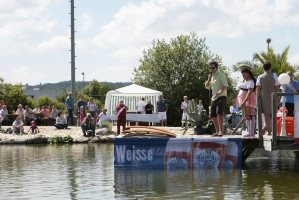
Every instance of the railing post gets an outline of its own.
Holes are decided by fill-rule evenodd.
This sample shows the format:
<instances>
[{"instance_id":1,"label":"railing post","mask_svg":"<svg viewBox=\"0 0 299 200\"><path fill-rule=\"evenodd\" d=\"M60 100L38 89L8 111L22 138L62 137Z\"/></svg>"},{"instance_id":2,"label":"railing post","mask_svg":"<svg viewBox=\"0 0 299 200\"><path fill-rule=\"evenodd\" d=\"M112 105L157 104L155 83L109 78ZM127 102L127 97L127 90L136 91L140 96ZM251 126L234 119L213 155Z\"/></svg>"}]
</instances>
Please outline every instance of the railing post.
<instances>
[{"instance_id":1,"label":"railing post","mask_svg":"<svg viewBox=\"0 0 299 200\"><path fill-rule=\"evenodd\" d=\"M277 93L272 93L271 100L272 98L272 150L277 150L277 122L276 118L277 110Z\"/></svg>"},{"instance_id":2,"label":"railing post","mask_svg":"<svg viewBox=\"0 0 299 200\"><path fill-rule=\"evenodd\" d=\"M262 126L262 122L261 107L261 98L259 95L257 98L257 111L258 127L259 143L259 148L263 148L264 144L263 146L263 141Z\"/></svg>"}]
</instances>

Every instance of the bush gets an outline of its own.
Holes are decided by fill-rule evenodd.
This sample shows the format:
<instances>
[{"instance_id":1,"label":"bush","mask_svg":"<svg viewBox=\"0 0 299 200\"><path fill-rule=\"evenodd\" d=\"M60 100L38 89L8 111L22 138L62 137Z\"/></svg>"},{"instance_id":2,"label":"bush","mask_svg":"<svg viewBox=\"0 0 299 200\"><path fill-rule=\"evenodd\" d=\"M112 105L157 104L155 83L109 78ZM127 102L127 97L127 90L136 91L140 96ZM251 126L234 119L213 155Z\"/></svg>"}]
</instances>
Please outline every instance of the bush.
<instances>
[{"instance_id":1,"label":"bush","mask_svg":"<svg viewBox=\"0 0 299 200\"><path fill-rule=\"evenodd\" d=\"M56 136L58 135L55 136L50 139L50 143L69 143L73 142L73 139L70 135L66 136L62 137L64 136Z\"/></svg>"}]
</instances>

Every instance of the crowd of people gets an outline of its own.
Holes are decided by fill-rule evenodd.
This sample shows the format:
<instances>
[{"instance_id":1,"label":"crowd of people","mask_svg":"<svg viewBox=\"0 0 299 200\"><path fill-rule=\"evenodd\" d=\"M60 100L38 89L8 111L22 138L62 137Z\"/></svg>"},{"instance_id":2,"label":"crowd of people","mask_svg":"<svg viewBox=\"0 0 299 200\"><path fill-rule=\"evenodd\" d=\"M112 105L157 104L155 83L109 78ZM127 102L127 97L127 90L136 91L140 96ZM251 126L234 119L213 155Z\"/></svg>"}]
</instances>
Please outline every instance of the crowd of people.
<instances>
[{"instance_id":1,"label":"crowd of people","mask_svg":"<svg viewBox=\"0 0 299 200\"><path fill-rule=\"evenodd\" d=\"M68 115L67 118L62 111L58 111L55 105L51 106L43 106L42 109L37 108L33 109L26 105L24 109L21 104L18 105L17 110L12 112L17 116L13 124L13 132L24 133L23 125L31 124L29 131L33 133L39 131L36 126L36 122L45 121L50 125L54 125L58 129L67 129L69 120L72 127L74 124L73 115L75 107L78 109L77 126L81 126L84 136L95 135L95 127L107 126L109 132L112 132L113 123L105 107L100 114L92 96L87 103L82 95L78 102L74 103L71 91L65 101L65 104ZM265 117L265 123L262 132L271 135L272 133L271 127L272 109L269 99L271 99L271 94L280 91L277 74L271 72L271 63L265 62L263 66L264 73L255 78L250 67L246 67L241 70L243 79L237 86L239 91L237 96L230 109L232 116L232 127L236 127L239 108L242 108L243 116L245 119L248 133L244 137L251 137L255 135L257 97L261 99L261 112ZM213 61L209 65L210 73L204 87L209 90L211 100L209 108L209 115L215 127L215 133L212 134L213 137L221 137L223 134L224 109L227 101L227 91L228 83L225 75L218 70L218 63ZM185 121L190 119L187 109L192 108L194 112L200 113L205 109L200 99L196 105L194 98L190 102L185 95L181 104L182 116L182 127L184 127ZM117 134L120 135L120 127L126 130L126 117L128 108L124 103L122 99L115 109L117 117ZM160 126L167 126L167 117L168 105L166 100L160 94L156 106L156 112L160 121ZM154 106L149 99L146 104L144 97L137 103L136 108L138 114L154 114ZM3 99L0 105L0 128L2 124L9 125L8 110ZM286 92L299 92L299 83L293 79L293 73L289 71L287 73L290 77L290 83L287 85ZM287 96L285 105L289 116L294 116L294 96Z\"/></svg>"},{"instance_id":2,"label":"crowd of people","mask_svg":"<svg viewBox=\"0 0 299 200\"><path fill-rule=\"evenodd\" d=\"M261 133L265 134L272 135L272 128L271 124L272 114L272 105L270 101L272 93L279 92L279 84L277 75L271 72L271 63L265 62L263 65L264 73L255 78L250 67L247 67L241 70L243 81L240 82L237 87L239 91L238 95L230 108L230 112L232 115L232 126L235 127L236 125L239 108L242 108L243 113L243 117L246 121L247 133L244 137L255 137L257 99L260 98L261 106L261 113L263 113L265 118L265 123ZM211 62L209 66L210 72L211 72L205 84L206 88L211 91L211 116L217 132L212 135L215 137L223 135L223 111L227 98L227 94L226 90L228 86L225 76L218 69L218 64L215 62ZM291 92L295 93L299 91L299 83L293 79L293 73L289 70L287 73L290 77L290 83L287 85L286 92ZM289 116L294 116L294 96L286 96L286 107ZM278 102L280 102L280 98L278 97Z\"/></svg>"}]
</instances>

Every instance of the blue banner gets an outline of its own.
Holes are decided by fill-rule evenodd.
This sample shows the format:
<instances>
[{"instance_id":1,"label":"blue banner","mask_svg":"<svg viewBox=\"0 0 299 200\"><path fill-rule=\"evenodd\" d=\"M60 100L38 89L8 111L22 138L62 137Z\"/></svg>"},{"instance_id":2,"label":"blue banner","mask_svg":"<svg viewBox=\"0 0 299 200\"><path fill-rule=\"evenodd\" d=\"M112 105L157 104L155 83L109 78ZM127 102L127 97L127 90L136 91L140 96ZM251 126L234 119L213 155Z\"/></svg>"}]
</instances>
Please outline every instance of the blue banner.
<instances>
[{"instance_id":1,"label":"blue banner","mask_svg":"<svg viewBox=\"0 0 299 200\"><path fill-rule=\"evenodd\" d=\"M164 168L168 170L175 169L196 169L219 168L240 168L242 163L242 138L163 138L115 138L114 153L114 166L117 168Z\"/></svg>"}]
</instances>

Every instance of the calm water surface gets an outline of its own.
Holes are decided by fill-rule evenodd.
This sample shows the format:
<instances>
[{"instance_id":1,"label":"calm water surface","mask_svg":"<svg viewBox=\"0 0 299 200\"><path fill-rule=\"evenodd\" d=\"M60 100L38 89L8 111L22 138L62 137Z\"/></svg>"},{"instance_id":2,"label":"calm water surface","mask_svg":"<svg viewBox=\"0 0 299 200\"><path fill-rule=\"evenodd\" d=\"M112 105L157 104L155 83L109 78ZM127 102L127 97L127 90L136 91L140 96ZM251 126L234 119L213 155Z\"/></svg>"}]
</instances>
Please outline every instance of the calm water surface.
<instances>
[{"instance_id":1,"label":"calm water surface","mask_svg":"<svg viewBox=\"0 0 299 200\"><path fill-rule=\"evenodd\" d=\"M72 145L15 145L11 146L5 145L0 146L0 199L198 199L299 199L299 167L293 151L279 151L270 153L257 149L247 161L245 166L239 170L220 170L216 169L187 171L165 171L164 169L154 170L142 169L138 170L114 169L113 164L113 144L76 144Z\"/></svg>"}]
</instances>

